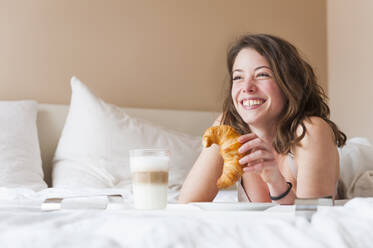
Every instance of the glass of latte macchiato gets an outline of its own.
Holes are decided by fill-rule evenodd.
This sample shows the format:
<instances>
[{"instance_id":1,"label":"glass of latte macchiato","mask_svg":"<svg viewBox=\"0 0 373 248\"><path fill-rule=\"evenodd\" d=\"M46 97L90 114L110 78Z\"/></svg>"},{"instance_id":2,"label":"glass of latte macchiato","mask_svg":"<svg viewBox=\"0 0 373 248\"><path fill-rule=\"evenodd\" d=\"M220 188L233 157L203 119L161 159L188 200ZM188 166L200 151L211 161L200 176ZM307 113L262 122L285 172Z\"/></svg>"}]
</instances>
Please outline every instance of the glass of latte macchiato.
<instances>
[{"instance_id":1,"label":"glass of latte macchiato","mask_svg":"<svg viewBox=\"0 0 373 248\"><path fill-rule=\"evenodd\" d=\"M139 209L161 209L166 208L167 204L168 178L170 154L168 149L135 149L130 151L130 168L132 176L133 197L134 201L134 208Z\"/></svg>"}]
</instances>

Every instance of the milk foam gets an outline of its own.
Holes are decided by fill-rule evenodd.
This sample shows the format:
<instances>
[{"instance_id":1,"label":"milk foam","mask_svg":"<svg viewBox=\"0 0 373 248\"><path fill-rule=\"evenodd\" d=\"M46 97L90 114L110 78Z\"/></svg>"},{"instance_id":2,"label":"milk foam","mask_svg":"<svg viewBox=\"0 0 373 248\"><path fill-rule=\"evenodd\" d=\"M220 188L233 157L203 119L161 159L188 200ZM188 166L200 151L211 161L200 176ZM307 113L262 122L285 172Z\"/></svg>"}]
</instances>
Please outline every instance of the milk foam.
<instances>
[{"instance_id":1,"label":"milk foam","mask_svg":"<svg viewBox=\"0 0 373 248\"><path fill-rule=\"evenodd\" d=\"M131 173L149 171L149 172L154 171L165 171L167 172L169 168L169 157L165 156L136 156L134 157L130 157L130 165Z\"/></svg>"}]
</instances>

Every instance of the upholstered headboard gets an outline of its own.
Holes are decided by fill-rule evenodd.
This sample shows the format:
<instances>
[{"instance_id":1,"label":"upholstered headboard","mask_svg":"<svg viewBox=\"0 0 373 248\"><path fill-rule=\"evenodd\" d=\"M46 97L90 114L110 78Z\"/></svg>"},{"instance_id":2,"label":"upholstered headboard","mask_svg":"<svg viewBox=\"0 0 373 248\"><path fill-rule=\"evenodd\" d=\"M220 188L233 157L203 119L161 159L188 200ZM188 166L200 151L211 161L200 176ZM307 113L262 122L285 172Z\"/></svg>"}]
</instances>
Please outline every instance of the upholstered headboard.
<instances>
[{"instance_id":1,"label":"upholstered headboard","mask_svg":"<svg viewBox=\"0 0 373 248\"><path fill-rule=\"evenodd\" d=\"M155 124L171 129L197 136L202 134L206 128L210 126L220 113L214 112L196 111L174 110L130 108L122 108L131 116L150 121ZM37 123L39 135L39 140L45 180L50 187L51 181L52 159L68 113L69 105L39 104L38 111Z\"/></svg>"}]
</instances>

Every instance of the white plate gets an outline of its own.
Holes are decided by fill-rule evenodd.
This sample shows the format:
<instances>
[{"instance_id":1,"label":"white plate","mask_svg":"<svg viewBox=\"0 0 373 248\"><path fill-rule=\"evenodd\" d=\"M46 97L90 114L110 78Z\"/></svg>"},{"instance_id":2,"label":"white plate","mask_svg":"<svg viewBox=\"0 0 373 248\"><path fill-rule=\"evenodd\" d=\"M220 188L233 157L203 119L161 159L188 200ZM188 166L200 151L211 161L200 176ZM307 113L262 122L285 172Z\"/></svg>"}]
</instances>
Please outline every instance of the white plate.
<instances>
[{"instance_id":1,"label":"white plate","mask_svg":"<svg viewBox=\"0 0 373 248\"><path fill-rule=\"evenodd\" d=\"M224 211L246 211L251 210L251 211L255 210L259 211L260 210L265 210L273 206L279 205L275 203L257 203L237 202L193 202L188 204L198 207L203 210Z\"/></svg>"}]
</instances>

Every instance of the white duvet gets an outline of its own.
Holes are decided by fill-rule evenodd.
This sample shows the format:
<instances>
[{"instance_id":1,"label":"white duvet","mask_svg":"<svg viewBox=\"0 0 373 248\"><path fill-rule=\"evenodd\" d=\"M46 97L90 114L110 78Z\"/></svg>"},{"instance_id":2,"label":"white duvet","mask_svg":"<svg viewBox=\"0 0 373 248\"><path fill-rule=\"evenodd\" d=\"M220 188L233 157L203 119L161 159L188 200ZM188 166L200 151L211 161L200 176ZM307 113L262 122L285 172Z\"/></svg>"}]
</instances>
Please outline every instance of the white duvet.
<instances>
[{"instance_id":1,"label":"white duvet","mask_svg":"<svg viewBox=\"0 0 373 248\"><path fill-rule=\"evenodd\" d=\"M305 217L294 215L294 206L276 206L265 211L206 211L189 205L169 204L168 209L160 211L138 211L130 209L105 210L101 209L64 209L56 211L44 212L40 210L40 203L47 197L51 197L79 195L93 195L101 193L121 193L126 197L125 202L132 201L129 192L118 190L95 191L91 190L68 191L49 189L36 193L28 190L0 188L0 247L91 247L240 247L373 247L373 198L354 198L343 207L321 207L309 223ZM171 191L171 201L173 196Z\"/></svg>"}]
</instances>

